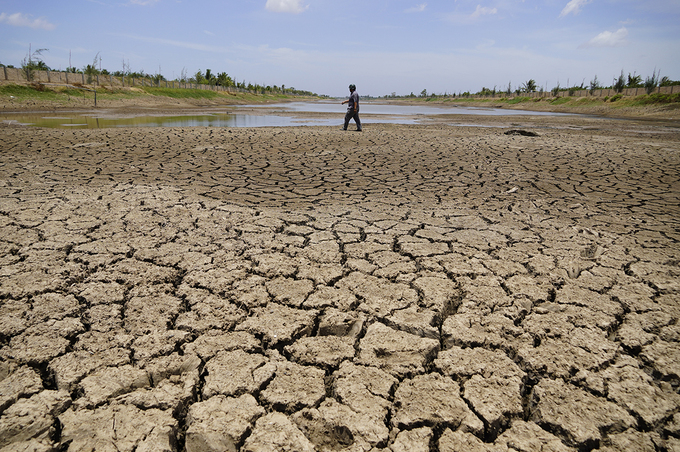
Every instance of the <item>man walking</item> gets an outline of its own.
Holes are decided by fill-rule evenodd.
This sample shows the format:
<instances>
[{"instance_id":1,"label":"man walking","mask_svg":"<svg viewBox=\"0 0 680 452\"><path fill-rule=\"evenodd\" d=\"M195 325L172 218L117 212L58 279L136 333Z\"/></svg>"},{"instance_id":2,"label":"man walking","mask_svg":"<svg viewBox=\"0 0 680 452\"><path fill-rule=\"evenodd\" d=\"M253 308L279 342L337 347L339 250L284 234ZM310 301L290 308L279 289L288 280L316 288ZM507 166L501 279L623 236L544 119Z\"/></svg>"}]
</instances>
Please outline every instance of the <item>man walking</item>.
<instances>
[{"instance_id":1,"label":"man walking","mask_svg":"<svg viewBox=\"0 0 680 452\"><path fill-rule=\"evenodd\" d=\"M357 131L362 131L361 122L359 116L359 97L354 84L349 85L350 94L349 99L342 102L342 106L343 105L348 102L348 108L347 112L345 116L344 123L342 130L347 130L350 119L354 119L357 127Z\"/></svg>"}]
</instances>

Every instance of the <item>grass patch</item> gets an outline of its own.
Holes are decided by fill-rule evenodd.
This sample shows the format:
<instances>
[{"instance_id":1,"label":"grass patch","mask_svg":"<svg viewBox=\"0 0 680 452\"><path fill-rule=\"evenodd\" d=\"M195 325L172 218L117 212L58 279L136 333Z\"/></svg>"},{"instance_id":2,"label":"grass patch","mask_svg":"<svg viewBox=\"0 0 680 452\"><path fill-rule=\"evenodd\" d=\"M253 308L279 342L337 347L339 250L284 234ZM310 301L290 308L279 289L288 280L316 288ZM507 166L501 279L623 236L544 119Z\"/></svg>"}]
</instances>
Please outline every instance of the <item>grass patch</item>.
<instances>
[{"instance_id":1,"label":"grass patch","mask_svg":"<svg viewBox=\"0 0 680 452\"><path fill-rule=\"evenodd\" d=\"M631 101L630 105L634 106L641 105L668 104L680 102L680 93L670 94L655 93L653 94L640 96L636 97Z\"/></svg>"},{"instance_id":2,"label":"grass patch","mask_svg":"<svg viewBox=\"0 0 680 452\"><path fill-rule=\"evenodd\" d=\"M44 85L27 86L11 84L0 86L0 95L5 96L12 96L20 100L29 99L45 99L47 100L54 99L57 93L51 90L45 89Z\"/></svg>"},{"instance_id":3,"label":"grass patch","mask_svg":"<svg viewBox=\"0 0 680 452\"><path fill-rule=\"evenodd\" d=\"M586 106L602 104L606 101L606 98L602 97L575 97L577 98L573 98L574 105L578 106L579 105L588 105Z\"/></svg>"},{"instance_id":4,"label":"grass patch","mask_svg":"<svg viewBox=\"0 0 680 452\"><path fill-rule=\"evenodd\" d=\"M219 96L218 92L209 90L193 89L170 88L150 87L145 87L141 88L144 93L156 96L163 96L178 99L213 99Z\"/></svg>"},{"instance_id":5,"label":"grass patch","mask_svg":"<svg viewBox=\"0 0 680 452\"><path fill-rule=\"evenodd\" d=\"M93 97L93 92L89 97L87 91L81 90L73 87L45 85L37 83L29 85L18 85L14 84L0 85L0 97L10 97L19 102L26 101L44 101L65 102L71 97L77 97L82 98Z\"/></svg>"},{"instance_id":6,"label":"grass patch","mask_svg":"<svg viewBox=\"0 0 680 452\"><path fill-rule=\"evenodd\" d=\"M549 102L552 105L562 105L571 102L571 99L568 97L559 97Z\"/></svg>"},{"instance_id":7,"label":"grass patch","mask_svg":"<svg viewBox=\"0 0 680 452\"><path fill-rule=\"evenodd\" d=\"M452 98L451 100L457 103L461 103L459 102L466 103L464 102L473 103L487 103L489 102L501 100L502 99L496 98L485 98L479 99L464 97L459 97L457 98Z\"/></svg>"},{"instance_id":8,"label":"grass patch","mask_svg":"<svg viewBox=\"0 0 680 452\"><path fill-rule=\"evenodd\" d=\"M507 100L507 105L512 105L532 101L532 97L527 97L519 96Z\"/></svg>"},{"instance_id":9,"label":"grass patch","mask_svg":"<svg viewBox=\"0 0 680 452\"><path fill-rule=\"evenodd\" d=\"M281 93L273 93L269 92L261 94L242 92L217 91L197 89L167 88L155 87L144 87L140 89L145 93L154 96L162 96L177 99L188 99L199 100L203 99L212 100L218 100L222 99L230 101L235 101L249 103L261 103L265 102L286 100L292 97ZM294 99L304 99L299 96Z\"/></svg>"}]
</instances>

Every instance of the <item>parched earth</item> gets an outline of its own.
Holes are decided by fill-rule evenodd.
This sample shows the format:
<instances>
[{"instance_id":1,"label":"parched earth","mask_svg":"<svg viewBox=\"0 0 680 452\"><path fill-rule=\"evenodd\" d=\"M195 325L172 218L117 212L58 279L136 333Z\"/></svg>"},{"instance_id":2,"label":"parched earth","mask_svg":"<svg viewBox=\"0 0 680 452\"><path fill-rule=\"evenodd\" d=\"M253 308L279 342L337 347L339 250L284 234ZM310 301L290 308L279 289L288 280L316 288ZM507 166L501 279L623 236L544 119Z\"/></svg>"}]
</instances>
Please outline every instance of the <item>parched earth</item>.
<instances>
[{"instance_id":1,"label":"parched earth","mask_svg":"<svg viewBox=\"0 0 680 452\"><path fill-rule=\"evenodd\" d=\"M326 127L240 129L185 128L62 130L0 125L0 451L591 451L680 451L680 134L677 127L604 119L524 117L486 120L500 127L460 127L445 117L425 125L367 125L361 135ZM506 133L517 127L536 132L537 136Z\"/></svg>"}]
</instances>

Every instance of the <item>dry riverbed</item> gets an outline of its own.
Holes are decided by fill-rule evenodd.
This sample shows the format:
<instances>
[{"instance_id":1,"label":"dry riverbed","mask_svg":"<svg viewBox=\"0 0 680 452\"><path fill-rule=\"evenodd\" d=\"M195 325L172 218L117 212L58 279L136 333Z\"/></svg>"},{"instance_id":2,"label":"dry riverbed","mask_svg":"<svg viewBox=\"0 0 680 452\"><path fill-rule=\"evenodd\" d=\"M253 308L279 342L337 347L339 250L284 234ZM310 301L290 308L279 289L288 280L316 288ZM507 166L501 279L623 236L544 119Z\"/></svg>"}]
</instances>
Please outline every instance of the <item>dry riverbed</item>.
<instances>
[{"instance_id":1,"label":"dry riverbed","mask_svg":"<svg viewBox=\"0 0 680 452\"><path fill-rule=\"evenodd\" d=\"M477 451L680 450L680 132L676 124L577 117L464 117L451 115L419 125L366 124L363 133L339 131L337 127L251 128L157 128L72 130L0 125L0 451Z\"/></svg>"}]
</instances>

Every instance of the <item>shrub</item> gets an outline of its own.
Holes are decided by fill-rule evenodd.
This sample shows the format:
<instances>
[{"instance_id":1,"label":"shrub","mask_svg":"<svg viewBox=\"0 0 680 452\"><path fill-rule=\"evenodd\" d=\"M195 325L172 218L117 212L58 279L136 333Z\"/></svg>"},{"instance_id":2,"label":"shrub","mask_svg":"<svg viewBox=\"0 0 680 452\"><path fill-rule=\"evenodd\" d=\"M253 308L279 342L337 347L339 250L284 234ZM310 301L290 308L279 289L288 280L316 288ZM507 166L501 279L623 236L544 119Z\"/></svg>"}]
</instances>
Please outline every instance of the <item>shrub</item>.
<instances>
[{"instance_id":1,"label":"shrub","mask_svg":"<svg viewBox=\"0 0 680 452\"><path fill-rule=\"evenodd\" d=\"M675 86L680 85L680 81L675 81L671 80L668 76L665 76L661 78L661 80L659 86L665 87L666 86Z\"/></svg>"},{"instance_id":2,"label":"shrub","mask_svg":"<svg viewBox=\"0 0 680 452\"><path fill-rule=\"evenodd\" d=\"M570 102L572 100L567 97L560 97L555 99L550 102L551 105L558 105Z\"/></svg>"},{"instance_id":3,"label":"shrub","mask_svg":"<svg viewBox=\"0 0 680 452\"><path fill-rule=\"evenodd\" d=\"M557 97L561 89L559 82L558 81L557 86L555 86L551 91L552 95Z\"/></svg>"},{"instance_id":4,"label":"shrub","mask_svg":"<svg viewBox=\"0 0 680 452\"><path fill-rule=\"evenodd\" d=\"M644 95L638 96L631 100L630 103L631 106L654 105L665 104L676 104L680 103L680 93L670 94L654 93L650 95ZM674 105L674 107L680 107L680 105Z\"/></svg>"},{"instance_id":5,"label":"shrub","mask_svg":"<svg viewBox=\"0 0 680 452\"><path fill-rule=\"evenodd\" d=\"M535 92L537 88L537 87L536 83L534 79L531 79L526 82L522 84L521 89L522 92L528 93Z\"/></svg>"},{"instance_id":6,"label":"shrub","mask_svg":"<svg viewBox=\"0 0 680 452\"><path fill-rule=\"evenodd\" d=\"M627 85L625 85L629 88L637 88L642 87L642 76L640 75L636 75L634 71L634 73L632 76L629 72L627 79Z\"/></svg>"},{"instance_id":7,"label":"shrub","mask_svg":"<svg viewBox=\"0 0 680 452\"><path fill-rule=\"evenodd\" d=\"M646 77L645 81L644 86L648 95L651 94L655 90L659 83L659 73L658 73L655 68L651 77Z\"/></svg>"},{"instance_id":8,"label":"shrub","mask_svg":"<svg viewBox=\"0 0 680 452\"><path fill-rule=\"evenodd\" d=\"M615 102L623 97L620 93L613 96L608 100L611 102ZM605 101L607 100L605 97Z\"/></svg>"},{"instance_id":9,"label":"shrub","mask_svg":"<svg viewBox=\"0 0 680 452\"><path fill-rule=\"evenodd\" d=\"M211 90L187 89L168 88L148 87L143 87L144 92L152 95L165 96L173 98L183 98L206 99L212 99L219 96L219 93Z\"/></svg>"},{"instance_id":10,"label":"shrub","mask_svg":"<svg viewBox=\"0 0 680 452\"><path fill-rule=\"evenodd\" d=\"M650 104L663 103L663 104L680 102L680 93L670 94L655 93L649 95L645 98L641 99L641 103L646 104Z\"/></svg>"},{"instance_id":11,"label":"shrub","mask_svg":"<svg viewBox=\"0 0 680 452\"><path fill-rule=\"evenodd\" d=\"M620 75L618 79L615 79L615 81L613 85L614 90L618 93L621 93L625 87L625 82L623 70L622 70Z\"/></svg>"},{"instance_id":12,"label":"shrub","mask_svg":"<svg viewBox=\"0 0 680 452\"><path fill-rule=\"evenodd\" d=\"M594 91L602 88L601 87L597 75L595 75L594 79L590 81L589 90L589 91L591 95L594 94Z\"/></svg>"},{"instance_id":13,"label":"shrub","mask_svg":"<svg viewBox=\"0 0 680 452\"><path fill-rule=\"evenodd\" d=\"M530 97L518 96L508 100L508 104L514 104L531 101L532 100Z\"/></svg>"}]
</instances>

